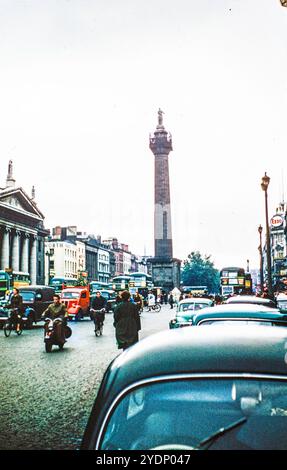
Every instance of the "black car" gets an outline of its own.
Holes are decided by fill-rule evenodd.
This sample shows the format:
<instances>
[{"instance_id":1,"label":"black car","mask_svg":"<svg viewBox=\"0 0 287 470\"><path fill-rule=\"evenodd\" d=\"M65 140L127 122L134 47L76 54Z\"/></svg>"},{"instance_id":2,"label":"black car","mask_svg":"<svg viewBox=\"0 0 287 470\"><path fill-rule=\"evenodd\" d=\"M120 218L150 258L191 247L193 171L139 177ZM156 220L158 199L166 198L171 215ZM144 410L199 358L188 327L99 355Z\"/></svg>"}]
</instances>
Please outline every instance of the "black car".
<instances>
[{"instance_id":1,"label":"black car","mask_svg":"<svg viewBox=\"0 0 287 470\"><path fill-rule=\"evenodd\" d=\"M41 315L48 307L53 301L53 296L55 293L55 289L49 286L37 285L33 286L27 286L19 287L19 292L23 299L24 315L23 317L24 325L29 328L32 327L33 323L41 320ZM3 307L0 311L0 321L3 322L7 320L8 314L7 310Z\"/></svg>"},{"instance_id":2,"label":"black car","mask_svg":"<svg viewBox=\"0 0 287 470\"><path fill-rule=\"evenodd\" d=\"M287 330L283 328L244 326L233 327L187 328L168 330L149 336L121 354L112 362L105 373L84 434L81 449L110 450L157 450L238 449L243 450L258 449L287 449Z\"/></svg>"},{"instance_id":3,"label":"black car","mask_svg":"<svg viewBox=\"0 0 287 470\"><path fill-rule=\"evenodd\" d=\"M101 294L106 300L107 301L106 306L106 312L113 311L116 305L116 295L115 291L111 290L105 290L101 289L103 290L98 290ZM98 291L94 291L90 298L90 305L92 305L92 302L95 297L96 297L96 292Z\"/></svg>"}]
</instances>

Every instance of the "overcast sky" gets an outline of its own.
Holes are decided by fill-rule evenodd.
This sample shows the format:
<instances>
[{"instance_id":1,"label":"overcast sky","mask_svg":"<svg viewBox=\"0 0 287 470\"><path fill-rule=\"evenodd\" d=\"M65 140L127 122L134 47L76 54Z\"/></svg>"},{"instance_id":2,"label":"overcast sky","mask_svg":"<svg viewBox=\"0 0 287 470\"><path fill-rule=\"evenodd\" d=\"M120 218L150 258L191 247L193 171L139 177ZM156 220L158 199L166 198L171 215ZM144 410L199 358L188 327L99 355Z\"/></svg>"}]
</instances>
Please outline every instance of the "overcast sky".
<instances>
[{"instance_id":1,"label":"overcast sky","mask_svg":"<svg viewBox=\"0 0 287 470\"><path fill-rule=\"evenodd\" d=\"M5 181L9 159L13 160L15 181L29 193L33 184L36 188L36 199L39 209L45 214L45 227L77 225L78 229L106 237L115 236L135 253L153 255L154 156L149 149L149 133L155 130L159 106L164 112L164 126L172 133L174 150L169 154L174 256L184 260L194 249L211 256L217 268L227 265L245 266L248 258L252 269L258 267L258 224L265 226L264 211L264 194L259 184L266 170L271 179L269 190L269 209L271 218L284 193L287 200L286 180L287 130L287 8L282 8L278 0L0 0L0 123L1 187Z\"/></svg>"}]
</instances>

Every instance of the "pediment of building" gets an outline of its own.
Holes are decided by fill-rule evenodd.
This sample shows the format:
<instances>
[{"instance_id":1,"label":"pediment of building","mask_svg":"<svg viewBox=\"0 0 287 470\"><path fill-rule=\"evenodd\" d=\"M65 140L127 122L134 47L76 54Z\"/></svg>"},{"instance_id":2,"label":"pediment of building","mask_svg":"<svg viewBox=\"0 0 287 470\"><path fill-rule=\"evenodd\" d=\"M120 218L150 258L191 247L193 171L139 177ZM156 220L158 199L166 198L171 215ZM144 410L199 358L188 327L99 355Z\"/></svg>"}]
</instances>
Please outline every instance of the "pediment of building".
<instances>
[{"instance_id":1,"label":"pediment of building","mask_svg":"<svg viewBox=\"0 0 287 470\"><path fill-rule=\"evenodd\" d=\"M22 188L12 188L14 189L0 191L0 205L10 208L15 211L20 212L26 215L29 215L35 218L43 219L44 217L42 213L38 209L36 205L29 197Z\"/></svg>"}]
</instances>

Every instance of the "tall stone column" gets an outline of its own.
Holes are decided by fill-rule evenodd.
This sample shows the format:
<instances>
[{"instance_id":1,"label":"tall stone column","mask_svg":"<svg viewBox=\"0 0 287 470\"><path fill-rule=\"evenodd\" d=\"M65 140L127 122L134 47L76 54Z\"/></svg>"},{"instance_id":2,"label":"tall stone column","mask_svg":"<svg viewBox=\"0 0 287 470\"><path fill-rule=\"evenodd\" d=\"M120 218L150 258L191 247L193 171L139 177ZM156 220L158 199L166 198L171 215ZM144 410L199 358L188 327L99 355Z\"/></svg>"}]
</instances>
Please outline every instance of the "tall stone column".
<instances>
[{"instance_id":1,"label":"tall stone column","mask_svg":"<svg viewBox=\"0 0 287 470\"><path fill-rule=\"evenodd\" d=\"M10 229L6 227L4 230L3 235L2 245L1 260L1 269L3 270L10 267L9 264L10 244Z\"/></svg>"},{"instance_id":2,"label":"tall stone column","mask_svg":"<svg viewBox=\"0 0 287 470\"><path fill-rule=\"evenodd\" d=\"M172 139L170 134L164 129L162 116L163 112L159 108L158 115L158 124L153 137L150 137L150 147L155 157L155 197L154 220L154 231L155 253L155 257L168 259L173 257L171 221L170 195L169 178L169 165L168 161L169 153L173 150L172 145Z\"/></svg>"},{"instance_id":3,"label":"tall stone column","mask_svg":"<svg viewBox=\"0 0 287 470\"><path fill-rule=\"evenodd\" d=\"M17 229L16 231L13 238L12 245L12 269L15 271L19 271L19 267L20 247L20 233Z\"/></svg>"},{"instance_id":4,"label":"tall stone column","mask_svg":"<svg viewBox=\"0 0 287 470\"><path fill-rule=\"evenodd\" d=\"M29 237L28 233L25 233L24 236L22 249L21 264L21 271L26 272L26 273L29 272Z\"/></svg>"},{"instance_id":5,"label":"tall stone column","mask_svg":"<svg viewBox=\"0 0 287 470\"><path fill-rule=\"evenodd\" d=\"M37 238L36 236L32 236L30 240L31 240L31 247L30 266L30 271L31 285L36 284L37 274Z\"/></svg>"}]
</instances>

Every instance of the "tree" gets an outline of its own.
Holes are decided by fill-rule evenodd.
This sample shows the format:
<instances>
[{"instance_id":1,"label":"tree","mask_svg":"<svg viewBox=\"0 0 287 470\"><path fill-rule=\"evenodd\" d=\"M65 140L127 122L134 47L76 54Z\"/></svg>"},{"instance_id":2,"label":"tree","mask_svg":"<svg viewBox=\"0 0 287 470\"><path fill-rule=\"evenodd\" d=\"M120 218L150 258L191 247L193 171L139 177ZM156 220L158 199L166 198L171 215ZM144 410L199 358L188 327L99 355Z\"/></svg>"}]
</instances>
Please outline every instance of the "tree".
<instances>
[{"instance_id":1,"label":"tree","mask_svg":"<svg viewBox=\"0 0 287 470\"><path fill-rule=\"evenodd\" d=\"M208 292L213 293L218 293L220 284L220 275L218 270L214 268L214 264L211 260L211 256L204 255L204 259L201 255L199 251L190 253L185 261L181 276L183 285L192 286L207 286Z\"/></svg>"}]
</instances>

